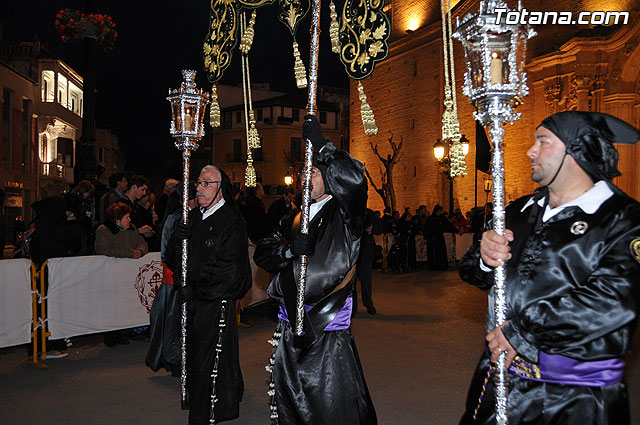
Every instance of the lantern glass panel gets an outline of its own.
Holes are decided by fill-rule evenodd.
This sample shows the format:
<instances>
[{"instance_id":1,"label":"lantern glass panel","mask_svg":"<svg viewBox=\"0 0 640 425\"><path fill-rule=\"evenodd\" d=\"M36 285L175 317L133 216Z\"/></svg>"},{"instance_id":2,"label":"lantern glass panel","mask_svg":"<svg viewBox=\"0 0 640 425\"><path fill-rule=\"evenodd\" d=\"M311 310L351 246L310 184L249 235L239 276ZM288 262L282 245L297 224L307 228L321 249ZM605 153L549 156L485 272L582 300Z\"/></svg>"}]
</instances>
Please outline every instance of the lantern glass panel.
<instances>
[{"instance_id":1,"label":"lantern glass panel","mask_svg":"<svg viewBox=\"0 0 640 425\"><path fill-rule=\"evenodd\" d=\"M195 103L184 102L184 131L188 131L191 132L195 131L196 118L195 114L197 113L197 104Z\"/></svg>"},{"instance_id":2,"label":"lantern glass panel","mask_svg":"<svg viewBox=\"0 0 640 425\"><path fill-rule=\"evenodd\" d=\"M484 83L483 73L482 56L482 51L480 43L480 39L472 42L468 45L468 49L471 63L472 81L474 87L481 87Z\"/></svg>"},{"instance_id":3,"label":"lantern glass panel","mask_svg":"<svg viewBox=\"0 0 640 425\"><path fill-rule=\"evenodd\" d=\"M511 31L498 34L496 33L490 34L488 45L488 48L491 53L490 64L490 71L489 80L491 84L504 84L509 83L510 68L509 67L509 53L512 47L511 42Z\"/></svg>"},{"instance_id":4,"label":"lantern glass panel","mask_svg":"<svg viewBox=\"0 0 640 425\"><path fill-rule=\"evenodd\" d=\"M205 104L201 104L203 105L198 105L197 118L198 127L201 128L204 122L204 117L206 110Z\"/></svg>"},{"instance_id":5,"label":"lantern glass panel","mask_svg":"<svg viewBox=\"0 0 640 425\"><path fill-rule=\"evenodd\" d=\"M180 110L180 103L179 99L176 99L171 102L172 119L174 124L174 128L177 130L181 129L182 123L181 115Z\"/></svg>"}]
</instances>

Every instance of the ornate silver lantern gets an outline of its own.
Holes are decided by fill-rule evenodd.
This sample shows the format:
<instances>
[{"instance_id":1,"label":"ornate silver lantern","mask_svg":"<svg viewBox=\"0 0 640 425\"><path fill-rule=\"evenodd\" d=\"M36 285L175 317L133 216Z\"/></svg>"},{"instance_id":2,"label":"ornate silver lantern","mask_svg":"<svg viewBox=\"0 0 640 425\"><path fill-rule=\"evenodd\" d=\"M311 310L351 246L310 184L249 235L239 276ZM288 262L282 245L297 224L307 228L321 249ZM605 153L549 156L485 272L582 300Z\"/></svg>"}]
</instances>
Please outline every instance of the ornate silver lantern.
<instances>
[{"instance_id":1,"label":"ornate silver lantern","mask_svg":"<svg viewBox=\"0 0 640 425\"><path fill-rule=\"evenodd\" d=\"M195 79L196 71L190 70L182 70L183 80L180 89L170 90L167 99L171 104L172 118L170 128L171 135L176 139L175 146L182 152L183 162L182 222L187 225L189 211L188 206L190 163L191 151L196 150L198 146L197 141L204 136L204 114L209 98L208 94L196 88ZM183 302L181 308L181 394L183 406L186 402L186 302ZM186 286L187 266L187 239L182 239L181 286Z\"/></svg>"},{"instance_id":2,"label":"ornate silver lantern","mask_svg":"<svg viewBox=\"0 0 640 425\"><path fill-rule=\"evenodd\" d=\"M464 49L467 66L464 82L463 91L477 110L474 114L474 118L490 128L491 141L493 146L492 155L493 205L493 229L500 234L504 234L505 225L504 212L504 169L503 148L504 124L519 119L520 115L513 110L528 93L524 69L526 40L536 35L535 31L518 23L508 24L507 17L510 10L504 1L492 0L484 0L480 2L478 14L467 14L461 21L457 19L457 29L453 36L461 41ZM496 420L499 425L508 424L507 407L507 372L505 368L506 353L501 353L496 366ZM506 316L505 266L500 266L494 271L495 317L496 327L504 323ZM501 19L498 23L498 10L502 10ZM518 11L522 10L522 5L518 1Z\"/></svg>"}]
</instances>

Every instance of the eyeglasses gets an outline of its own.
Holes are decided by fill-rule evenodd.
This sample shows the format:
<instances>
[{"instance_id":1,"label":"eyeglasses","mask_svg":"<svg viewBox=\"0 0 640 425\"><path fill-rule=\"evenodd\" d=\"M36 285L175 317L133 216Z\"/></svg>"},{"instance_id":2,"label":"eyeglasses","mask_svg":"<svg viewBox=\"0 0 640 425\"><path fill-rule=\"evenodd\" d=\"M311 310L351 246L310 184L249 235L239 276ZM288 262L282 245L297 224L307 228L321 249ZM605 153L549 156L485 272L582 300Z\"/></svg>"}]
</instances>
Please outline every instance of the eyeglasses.
<instances>
[{"instance_id":1,"label":"eyeglasses","mask_svg":"<svg viewBox=\"0 0 640 425\"><path fill-rule=\"evenodd\" d=\"M205 188L207 188L210 184L219 183L221 182L219 181L213 181L197 180L196 182L196 186L200 185L201 186Z\"/></svg>"}]
</instances>

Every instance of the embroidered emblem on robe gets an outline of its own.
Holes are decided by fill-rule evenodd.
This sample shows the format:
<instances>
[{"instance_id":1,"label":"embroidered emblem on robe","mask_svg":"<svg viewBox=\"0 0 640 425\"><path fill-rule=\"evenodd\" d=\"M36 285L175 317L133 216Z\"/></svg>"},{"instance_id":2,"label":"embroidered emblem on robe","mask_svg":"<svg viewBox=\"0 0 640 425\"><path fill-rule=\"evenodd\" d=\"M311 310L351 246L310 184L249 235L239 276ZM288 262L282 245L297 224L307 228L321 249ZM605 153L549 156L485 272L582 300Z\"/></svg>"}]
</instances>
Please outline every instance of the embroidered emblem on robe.
<instances>
[{"instance_id":1,"label":"embroidered emblem on robe","mask_svg":"<svg viewBox=\"0 0 640 425\"><path fill-rule=\"evenodd\" d=\"M630 244L630 250L632 255L635 259L636 261L640 263L640 238L635 238Z\"/></svg>"},{"instance_id":2,"label":"embroidered emblem on robe","mask_svg":"<svg viewBox=\"0 0 640 425\"><path fill-rule=\"evenodd\" d=\"M588 224L584 221L575 221L571 226L570 230L572 234L577 235L582 235L586 232L588 228Z\"/></svg>"},{"instance_id":3,"label":"embroidered emblem on robe","mask_svg":"<svg viewBox=\"0 0 640 425\"><path fill-rule=\"evenodd\" d=\"M205 240L205 245L208 247L212 247L214 245L214 241L212 239L209 239Z\"/></svg>"}]
</instances>

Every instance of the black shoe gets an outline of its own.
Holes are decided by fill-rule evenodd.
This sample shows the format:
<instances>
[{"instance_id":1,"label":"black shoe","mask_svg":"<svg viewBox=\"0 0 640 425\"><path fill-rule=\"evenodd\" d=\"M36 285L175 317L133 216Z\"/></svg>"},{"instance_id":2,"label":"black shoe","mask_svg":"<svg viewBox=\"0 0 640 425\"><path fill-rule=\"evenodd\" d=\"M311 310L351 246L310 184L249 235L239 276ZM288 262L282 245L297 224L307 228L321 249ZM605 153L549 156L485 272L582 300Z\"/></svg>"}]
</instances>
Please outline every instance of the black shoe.
<instances>
[{"instance_id":1,"label":"black shoe","mask_svg":"<svg viewBox=\"0 0 640 425\"><path fill-rule=\"evenodd\" d=\"M372 315L375 315L377 313L375 308L372 304L371 306L366 307L368 313Z\"/></svg>"}]
</instances>

